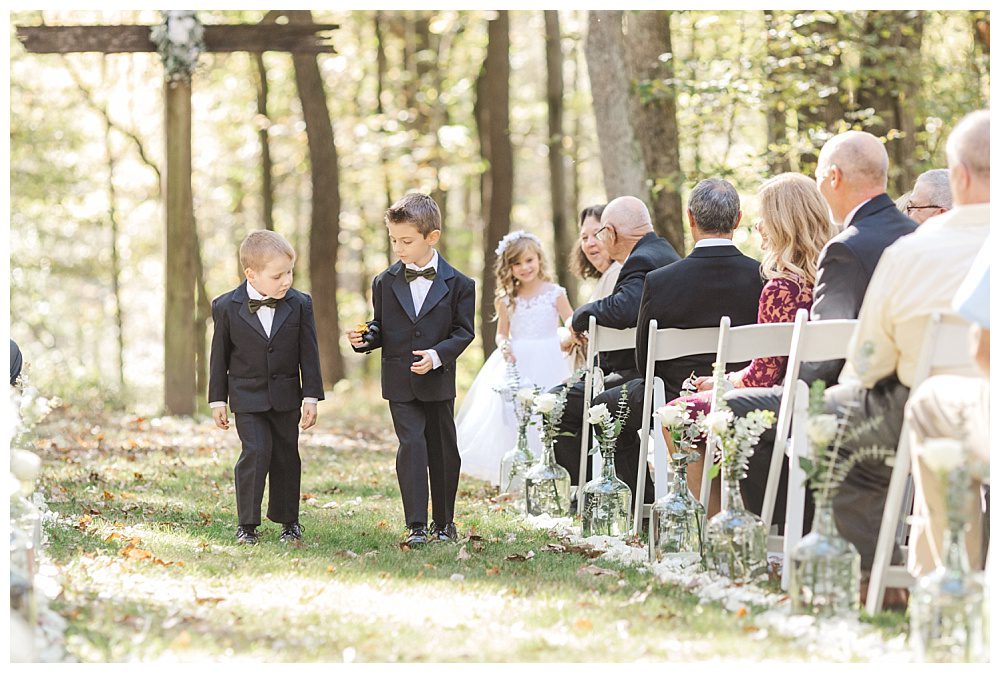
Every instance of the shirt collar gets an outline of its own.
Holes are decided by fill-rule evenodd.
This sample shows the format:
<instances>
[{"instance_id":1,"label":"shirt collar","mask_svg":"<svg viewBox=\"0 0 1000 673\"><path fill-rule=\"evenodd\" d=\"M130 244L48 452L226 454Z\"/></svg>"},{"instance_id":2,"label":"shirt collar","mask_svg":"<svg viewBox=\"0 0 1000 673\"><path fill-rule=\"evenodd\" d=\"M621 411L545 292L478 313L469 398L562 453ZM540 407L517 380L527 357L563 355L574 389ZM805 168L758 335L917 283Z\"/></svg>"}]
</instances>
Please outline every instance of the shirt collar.
<instances>
[{"instance_id":1,"label":"shirt collar","mask_svg":"<svg viewBox=\"0 0 1000 673\"><path fill-rule=\"evenodd\" d=\"M727 245L735 245L731 239L719 238L703 238L695 243L694 248L705 247L715 247Z\"/></svg>"},{"instance_id":2,"label":"shirt collar","mask_svg":"<svg viewBox=\"0 0 1000 673\"><path fill-rule=\"evenodd\" d=\"M437 270L439 256L436 250L434 250L432 256L431 260L425 265L421 267L413 263L409 263L405 265L406 267L416 271L421 271L429 268L433 268Z\"/></svg>"},{"instance_id":3,"label":"shirt collar","mask_svg":"<svg viewBox=\"0 0 1000 673\"><path fill-rule=\"evenodd\" d=\"M858 204L849 212L844 221L844 228L850 226L855 216L860 209L872 199L870 198L863 201Z\"/></svg>"},{"instance_id":4,"label":"shirt collar","mask_svg":"<svg viewBox=\"0 0 1000 673\"><path fill-rule=\"evenodd\" d=\"M263 296L247 279L247 294L250 299L260 300L265 298L264 294Z\"/></svg>"}]
</instances>

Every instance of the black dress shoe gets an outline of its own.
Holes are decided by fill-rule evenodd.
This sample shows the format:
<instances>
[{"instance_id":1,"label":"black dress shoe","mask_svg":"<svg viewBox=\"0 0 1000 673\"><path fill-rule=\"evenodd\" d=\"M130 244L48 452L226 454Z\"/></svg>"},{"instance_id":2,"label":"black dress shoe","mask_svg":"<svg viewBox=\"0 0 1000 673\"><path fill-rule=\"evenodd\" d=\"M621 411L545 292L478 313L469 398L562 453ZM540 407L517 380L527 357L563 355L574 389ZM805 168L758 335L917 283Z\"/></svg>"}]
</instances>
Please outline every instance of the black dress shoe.
<instances>
[{"instance_id":1,"label":"black dress shoe","mask_svg":"<svg viewBox=\"0 0 1000 673\"><path fill-rule=\"evenodd\" d=\"M448 523L442 526L436 523L434 523L431 535L434 541L443 542L453 542L457 541L457 530L454 523Z\"/></svg>"},{"instance_id":2,"label":"black dress shoe","mask_svg":"<svg viewBox=\"0 0 1000 673\"><path fill-rule=\"evenodd\" d=\"M405 541L405 544L411 547L422 545L428 542L426 528L422 525L410 527L410 531Z\"/></svg>"},{"instance_id":3,"label":"black dress shoe","mask_svg":"<svg viewBox=\"0 0 1000 673\"><path fill-rule=\"evenodd\" d=\"M248 525L241 525L237 527L236 538L239 543L249 545L254 545L258 543L259 539L259 535L256 530L256 526Z\"/></svg>"},{"instance_id":4,"label":"black dress shoe","mask_svg":"<svg viewBox=\"0 0 1000 673\"><path fill-rule=\"evenodd\" d=\"M297 521L291 523L283 524L283 529L279 539L280 542L288 542L300 540L302 539L302 527Z\"/></svg>"}]
</instances>

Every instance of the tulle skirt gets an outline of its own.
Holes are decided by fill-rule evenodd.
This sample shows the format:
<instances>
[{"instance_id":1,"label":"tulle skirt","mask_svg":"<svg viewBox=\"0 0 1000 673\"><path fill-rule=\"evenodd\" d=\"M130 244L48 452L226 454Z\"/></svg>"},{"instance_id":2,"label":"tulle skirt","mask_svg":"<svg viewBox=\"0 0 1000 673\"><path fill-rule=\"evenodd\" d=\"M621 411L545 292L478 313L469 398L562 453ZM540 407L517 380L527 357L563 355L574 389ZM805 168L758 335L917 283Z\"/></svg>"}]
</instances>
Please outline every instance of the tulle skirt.
<instances>
[{"instance_id":1,"label":"tulle skirt","mask_svg":"<svg viewBox=\"0 0 1000 673\"><path fill-rule=\"evenodd\" d=\"M462 462L461 472L487 481L499 486L501 458L515 445L517 429L513 410L494 389L504 385L507 372L506 363L499 350L495 350L481 368L463 401L456 419L458 444ZM544 392L564 381L570 375L570 363L560 349L558 337L543 339L518 339L510 341L522 387L538 385ZM528 431L529 446L536 457L540 456L541 444L536 425Z\"/></svg>"}]
</instances>

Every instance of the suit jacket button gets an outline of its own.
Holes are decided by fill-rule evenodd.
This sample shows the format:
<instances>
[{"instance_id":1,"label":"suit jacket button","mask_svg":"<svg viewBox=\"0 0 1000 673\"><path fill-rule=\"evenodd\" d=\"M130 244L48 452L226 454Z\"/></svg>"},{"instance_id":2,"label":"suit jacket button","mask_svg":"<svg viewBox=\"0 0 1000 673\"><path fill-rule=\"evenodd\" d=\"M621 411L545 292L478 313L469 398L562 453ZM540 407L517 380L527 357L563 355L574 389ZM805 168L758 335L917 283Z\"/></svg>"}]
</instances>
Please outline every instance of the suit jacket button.
<instances>
[{"instance_id":1,"label":"suit jacket button","mask_svg":"<svg viewBox=\"0 0 1000 673\"><path fill-rule=\"evenodd\" d=\"M421 333L419 330L415 332L415 336L419 337L420 335L421 337Z\"/></svg>"},{"instance_id":2,"label":"suit jacket button","mask_svg":"<svg viewBox=\"0 0 1000 673\"><path fill-rule=\"evenodd\" d=\"M273 353L274 352L274 348L272 347L268 347L268 351L269 353Z\"/></svg>"},{"instance_id":3,"label":"suit jacket button","mask_svg":"<svg viewBox=\"0 0 1000 673\"><path fill-rule=\"evenodd\" d=\"M277 374L272 374L271 377L273 379L277 379Z\"/></svg>"}]
</instances>

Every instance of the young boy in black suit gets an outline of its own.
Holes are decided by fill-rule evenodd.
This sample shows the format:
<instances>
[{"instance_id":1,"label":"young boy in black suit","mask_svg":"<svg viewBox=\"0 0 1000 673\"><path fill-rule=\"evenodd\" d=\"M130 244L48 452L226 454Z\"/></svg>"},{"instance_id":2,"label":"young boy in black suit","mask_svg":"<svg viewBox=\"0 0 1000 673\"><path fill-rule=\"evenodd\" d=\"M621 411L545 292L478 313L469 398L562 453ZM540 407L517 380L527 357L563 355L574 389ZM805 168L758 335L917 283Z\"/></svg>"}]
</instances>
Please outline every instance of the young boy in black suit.
<instances>
[{"instance_id":1,"label":"young boy in black suit","mask_svg":"<svg viewBox=\"0 0 1000 673\"><path fill-rule=\"evenodd\" d=\"M357 329L346 332L355 352L368 353L381 346L382 393L388 404L399 443L396 468L409 533L406 542L412 547L427 542L428 474L433 512L432 540L442 541L458 539L453 517L460 465L454 417L456 359L474 339L475 282L450 266L433 248L441 236L441 217L437 204L427 194L409 193L387 209L385 219L393 249L399 261L377 276L373 283L374 320Z\"/></svg>"},{"instance_id":2,"label":"young boy in black suit","mask_svg":"<svg viewBox=\"0 0 1000 673\"><path fill-rule=\"evenodd\" d=\"M235 289L215 299L212 304L214 329L210 361L209 400L216 426L228 430L227 397L243 449L234 469L239 522L236 539L243 544L257 544L265 479L269 475L269 503L266 517L282 525L281 542L300 540L303 532L298 520L300 493L301 465L298 449L298 422L304 431L316 424L318 400L324 399L316 330L310 296L291 288L296 251L280 234L262 229L250 233L240 245L239 256L247 280Z\"/></svg>"}]
</instances>

